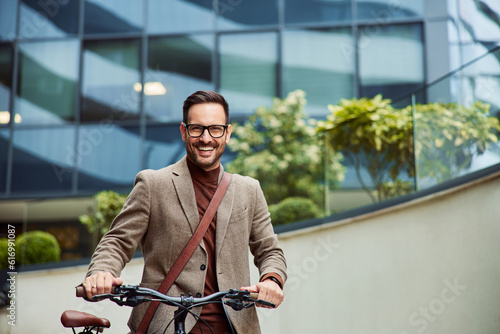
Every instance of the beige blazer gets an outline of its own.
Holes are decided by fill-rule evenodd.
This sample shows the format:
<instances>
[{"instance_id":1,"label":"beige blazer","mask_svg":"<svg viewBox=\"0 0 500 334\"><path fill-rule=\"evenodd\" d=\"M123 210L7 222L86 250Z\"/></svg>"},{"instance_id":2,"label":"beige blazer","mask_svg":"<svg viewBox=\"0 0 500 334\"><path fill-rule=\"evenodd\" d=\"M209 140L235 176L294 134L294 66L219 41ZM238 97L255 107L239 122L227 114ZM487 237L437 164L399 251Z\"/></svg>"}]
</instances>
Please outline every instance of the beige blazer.
<instances>
[{"instance_id":1,"label":"beige blazer","mask_svg":"<svg viewBox=\"0 0 500 334\"><path fill-rule=\"evenodd\" d=\"M145 170L138 173L134 187L127 200L122 211L114 220L109 231L101 240L92 258L87 275L100 271L109 271L118 278L125 265L132 257L138 246L142 249L145 264L142 277L141 286L157 289L172 265L198 226L199 219L193 186L185 157L177 163L159 170ZM272 227L266 202L258 181L249 177L234 174L230 185L217 211L216 232L216 269L219 288L222 291L257 283L249 281L249 248L261 276L274 271L286 281L286 265L284 256ZM207 265L207 256L203 240L167 294L178 297L181 293L196 295L204 292L205 271L201 269L201 265ZM228 308L230 318L238 334L251 333L260 333L256 310L251 308L240 311L234 311ZM160 305L150 325L148 333L163 333L165 328L172 318L175 307ZM130 329L135 332L149 303L145 303L133 309L129 322ZM188 333L196 323L192 316L188 316L185 324ZM166 333L174 333L172 324ZM201 307L194 311L200 315ZM220 181L223 171L221 167Z\"/></svg>"}]
</instances>

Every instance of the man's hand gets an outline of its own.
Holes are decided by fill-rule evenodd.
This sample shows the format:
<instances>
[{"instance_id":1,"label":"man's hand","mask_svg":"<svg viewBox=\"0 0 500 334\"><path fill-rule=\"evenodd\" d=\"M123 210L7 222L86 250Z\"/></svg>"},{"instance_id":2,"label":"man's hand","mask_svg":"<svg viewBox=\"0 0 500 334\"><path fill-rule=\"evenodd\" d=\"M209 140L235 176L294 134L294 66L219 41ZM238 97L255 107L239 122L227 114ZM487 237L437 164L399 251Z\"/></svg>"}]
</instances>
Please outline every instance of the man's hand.
<instances>
[{"instance_id":1,"label":"man's hand","mask_svg":"<svg viewBox=\"0 0 500 334\"><path fill-rule=\"evenodd\" d=\"M118 278L114 277L111 273L107 272L98 272L90 276L86 277L83 283L88 299L92 299L92 295L104 294L112 292L112 287L116 285L123 285L123 279L119 277Z\"/></svg>"},{"instance_id":2,"label":"man's hand","mask_svg":"<svg viewBox=\"0 0 500 334\"><path fill-rule=\"evenodd\" d=\"M265 280L254 285L246 287L242 287L241 290L247 290L251 292L255 292L258 293L258 299L262 299L275 304L276 308L282 303L284 299L284 295L282 289L278 285L278 284L270 280ZM260 305L257 303L256 305L260 307L269 308L271 307Z\"/></svg>"}]
</instances>

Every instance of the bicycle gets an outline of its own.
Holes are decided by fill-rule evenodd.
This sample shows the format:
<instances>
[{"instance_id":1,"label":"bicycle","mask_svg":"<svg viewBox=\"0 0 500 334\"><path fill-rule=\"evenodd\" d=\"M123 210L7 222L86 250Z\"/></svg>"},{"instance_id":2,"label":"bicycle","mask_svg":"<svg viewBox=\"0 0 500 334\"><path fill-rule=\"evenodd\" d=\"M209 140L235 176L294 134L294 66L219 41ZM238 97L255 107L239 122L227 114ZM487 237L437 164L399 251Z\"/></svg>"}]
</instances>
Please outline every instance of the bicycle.
<instances>
[{"instance_id":1,"label":"bicycle","mask_svg":"<svg viewBox=\"0 0 500 334\"><path fill-rule=\"evenodd\" d=\"M123 285L121 286L115 286L112 292L108 294L94 295L92 301L87 298L83 286L77 287L76 292L77 296L93 302L109 299L118 305L134 307L144 302L157 301L172 306L176 306L177 310L174 313L174 318L170 321L165 330L174 322L174 334L186 334L185 329L185 319L189 313L199 320L204 321L191 311L192 308L202 306L207 304L220 302L238 311L246 308L253 307L256 303L274 308L274 304L264 300L257 299L257 294L244 290L240 290L232 289L228 291L219 292L203 297L193 297L192 295L176 297L169 296L152 289L141 287L137 285ZM73 333L77 334L76 329L83 327L83 331L78 334L90 334L102 332L105 328L109 328L110 324L109 320L79 311L67 310L61 315L61 321L64 327L73 329ZM229 319L225 307L223 307L227 318ZM234 334L234 329L231 324L231 329Z\"/></svg>"}]
</instances>

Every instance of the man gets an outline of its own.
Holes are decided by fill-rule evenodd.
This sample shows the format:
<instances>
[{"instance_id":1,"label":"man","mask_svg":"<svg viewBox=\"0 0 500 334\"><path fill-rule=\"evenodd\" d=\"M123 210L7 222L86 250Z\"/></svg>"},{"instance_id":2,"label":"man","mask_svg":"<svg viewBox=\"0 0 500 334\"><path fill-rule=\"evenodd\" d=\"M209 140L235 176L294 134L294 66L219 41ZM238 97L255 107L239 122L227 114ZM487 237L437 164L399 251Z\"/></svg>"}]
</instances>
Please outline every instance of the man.
<instances>
[{"instance_id":1,"label":"man","mask_svg":"<svg viewBox=\"0 0 500 334\"><path fill-rule=\"evenodd\" d=\"M136 178L134 187L127 200L121 213L115 218L108 233L102 238L92 258L84 285L88 296L110 292L112 286L123 284L120 273L140 244L145 261L141 286L157 289L172 265L194 232L223 174L223 168L220 162L221 156L230 138L229 109L225 99L216 92L198 91L185 100L183 108L183 121L180 127L182 138L186 145L186 156L177 163L156 171L150 170L141 171ZM272 302L278 306L284 299L282 287L286 279L286 266L285 259L271 224L266 202L258 181L234 174L218 210L201 242L167 294L178 297L181 293L199 296L240 287L258 293L258 298ZM216 334L232 333L220 304L211 304L193 311L208 323ZM255 307L241 311L229 311L230 320L238 334L260 333ZM174 308L161 304L149 326L148 333L163 333L168 323L173 317ZM132 332L136 331L148 305L144 303L133 309L129 322ZM248 246L260 273L260 281L250 287ZM191 316L186 319L186 330L191 333L211 333ZM166 333L172 333L174 328L168 328Z\"/></svg>"}]
</instances>

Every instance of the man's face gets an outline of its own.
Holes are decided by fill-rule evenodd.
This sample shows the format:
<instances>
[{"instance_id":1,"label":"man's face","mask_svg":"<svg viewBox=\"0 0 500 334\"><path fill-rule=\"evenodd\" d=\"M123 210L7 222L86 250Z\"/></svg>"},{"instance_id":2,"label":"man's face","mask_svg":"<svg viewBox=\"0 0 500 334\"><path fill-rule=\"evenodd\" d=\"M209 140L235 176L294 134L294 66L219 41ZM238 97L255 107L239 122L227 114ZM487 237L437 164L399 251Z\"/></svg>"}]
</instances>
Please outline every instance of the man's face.
<instances>
[{"instance_id":1,"label":"man's face","mask_svg":"<svg viewBox=\"0 0 500 334\"><path fill-rule=\"evenodd\" d=\"M214 138L209 134L208 129L205 129L202 135L196 138L190 137L184 124L181 124L180 129L183 141L186 143L187 158L206 171L213 170L219 166L221 157L224 151L226 145L229 141L231 133L231 126L229 125L224 135L219 138ZM205 126L216 125L226 125L226 120L225 113L223 108L220 104L212 103L206 103L192 105L188 113L188 124L196 124Z\"/></svg>"}]
</instances>

